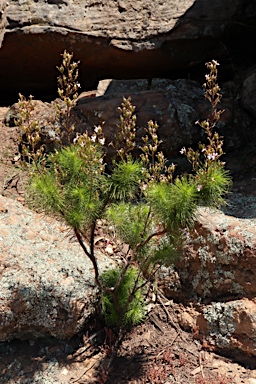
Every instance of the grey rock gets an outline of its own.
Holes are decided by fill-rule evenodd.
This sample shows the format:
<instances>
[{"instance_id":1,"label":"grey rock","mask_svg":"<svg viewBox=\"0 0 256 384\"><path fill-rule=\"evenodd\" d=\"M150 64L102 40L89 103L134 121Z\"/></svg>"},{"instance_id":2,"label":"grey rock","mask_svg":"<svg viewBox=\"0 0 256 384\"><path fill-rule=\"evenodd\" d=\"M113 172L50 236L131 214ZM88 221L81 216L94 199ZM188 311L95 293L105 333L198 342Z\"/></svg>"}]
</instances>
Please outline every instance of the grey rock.
<instances>
[{"instance_id":1,"label":"grey rock","mask_svg":"<svg viewBox=\"0 0 256 384\"><path fill-rule=\"evenodd\" d=\"M53 219L48 218L31 211L23 206L19 202L0 196L0 293L0 341L11 340L15 338L26 339L33 339L46 336L52 336L62 339L69 339L82 329L90 318L95 315L99 299L99 295L93 279L93 270L91 264L72 237L70 230L61 223ZM97 257L100 270L113 266L113 261L98 252Z\"/></svg>"}]
</instances>

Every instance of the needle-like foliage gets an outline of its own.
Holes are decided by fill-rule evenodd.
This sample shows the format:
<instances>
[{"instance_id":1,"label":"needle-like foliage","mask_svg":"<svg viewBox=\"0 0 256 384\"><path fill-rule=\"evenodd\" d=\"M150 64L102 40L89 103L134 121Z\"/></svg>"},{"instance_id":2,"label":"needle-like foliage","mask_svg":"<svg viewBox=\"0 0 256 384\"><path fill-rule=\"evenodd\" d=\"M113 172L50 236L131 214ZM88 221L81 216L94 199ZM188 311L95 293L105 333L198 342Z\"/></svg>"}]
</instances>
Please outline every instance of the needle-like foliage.
<instances>
[{"instance_id":1,"label":"needle-like foliage","mask_svg":"<svg viewBox=\"0 0 256 384\"><path fill-rule=\"evenodd\" d=\"M149 121L141 149L141 157L133 158L133 151L136 146L136 121L135 108L129 99L123 99L119 127L113 146L116 150L116 156L109 165L110 172L105 172L104 154L105 154L103 130L101 126L95 127L92 136L87 132L75 136L72 144L66 146L62 143L54 153L46 155L43 150L28 158L32 162L30 183L28 188L31 203L39 210L56 215L72 228L79 244L92 263L94 269L95 281L101 292L103 313L109 325L122 327L139 323L145 317L145 307L143 299L143 289L147 283L153 280L157 269L163 264L169 265L180 255L184 239L184 231L189 231L195 221L198 205L203 204L210 206L219 206L225 202L224 198L230 187L230 176L219 159L222 154L223 139L214 130L222 112L216 108L221 97L217 83L217 61L207 63L210 74L206 76L205 94L213 109L208 119L198 124L205 130L208 144L199 144L199 150L182 148L181 153L185 154L192 165L192 173L174 178L175 165L166 166L167 160L159 149L161 142L158 137L158 124ZM108 271L100 276L95 249L95 233L99 219L105 220L113 241L123 242L123 249L118 267ZM59 92L65 102L67 117L64 126L66 130L62 136L69 140L75 135L74 127L67 126L75 100L72 96L77 89L77 65L71 65L72 56L63 53L64 65L58 69L66 79L58 81L61 86ZM22 98L24 117L20 122L27 135L21 148L33 149L34 136L38 145L38 124L35 131L29 115L30 109ZM71 86L65 91L67 79L66 71L70 74Z\"/></svg>"},{"instance_id":2,"label":"needle-like foliage","mask_svg":"<svg viewBox=\"0 0 256 384\"><path fill-rule=\"evenodd\" d=\"M140 240L146 239L149 234L149 230L150 226L148 222L149 208L148 204L139 203L141 204L136 204L129 202L120 202L109 206L106 213L108 221L115 226L119 237L133 249L142 241Z\"/></svg>"},{"instance_id":3,"label":"needle-like foliage","mask_svg":"<svg viewBox=\"0 0 256 384\"><path fill-rule=\"evenodd\" d=\"M113 171L108 183L108 190L110 199L117 201L131 199L135 198L136 194L139 190L140 185L143 174L143 167L142 163L137 160L135 160L130 156L125 160L123 160L115 164Z\"/></svg>"},{"instance_id":4,"label":"needle-like foliage","mask_svg":"<svg viewBox=\"0 0 256 384\"><path fill-rule=\"evenodd\" d=\"M197 190L193 181L186 176L176 179L174 183L161 183L150 185L146 194L148 202L152 206L152 211L156 216L159 222L167 231L176 230L180 228L190 227L193 223L197 206L196 204Z\"/></svg>"},{"instance_id":5,"label":"needle-like foliage","mask_svg":"<svg viewBox=\"0 0 256 384\"><path fill-rule=\"evenodd\" d=\"M113 326L118 324L124 327L135 325L141 323L145 318L144 299L143 290L138 288L143 284L143 280L139 276L140 272L137 268L130 266L126 271L121 280L120 283L116 289L116 293L115 297L107 292L103 294L102 301L102 306L108 325ZM103 273L101 277L103 283L105 287L112 288L116 287L119 280L123 272L123 268L113 269ZM131 294L133 295L133 299L131 301ZM124 315L120 317L120 313Z\"/></svg>"}]
</instances>

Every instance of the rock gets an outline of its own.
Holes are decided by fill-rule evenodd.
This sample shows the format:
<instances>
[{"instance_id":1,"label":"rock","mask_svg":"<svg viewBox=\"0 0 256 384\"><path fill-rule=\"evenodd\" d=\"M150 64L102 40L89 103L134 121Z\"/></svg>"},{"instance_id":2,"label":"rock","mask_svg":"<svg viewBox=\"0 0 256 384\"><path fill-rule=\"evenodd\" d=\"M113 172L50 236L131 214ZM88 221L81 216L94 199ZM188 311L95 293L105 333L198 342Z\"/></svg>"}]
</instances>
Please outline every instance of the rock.
<instances>
[{"instance_id":1,"label":"rock","mask_svg":"<svg viewBox=\"0 0 256 384\"><path fill-rule=\"evenodd\" d=\"M41 139L37 145L36 150L40 145L44 145L44 149L46 153L53 151L57 146L60 141L60 134L57 132L62 129L62 124L57 117L57 111L64 109L64 104L61 99L56 99L51 103L43 102L40 100L33 100L33 109L30 116L30 121L37 121L40 131ZM7 111L4 118L4 123L9 127L15 127L18 120L20 116L19 111L19 103L14 103ZM82 132L84 131L79 118L73 114L71 115L69 123L75 125L77 131ZM69 144L64 138L63 144ZM23 135L22 128L19 134ZM57 105L59 106L57 109Z\"/></svg>"},{"instance_id":2,"label":"rock","mask_svg":"<svg viewBox=\"0 0 256 384\"><path fill-rule=\"evenodd\" d=\"M120 122L119 118L120 114L118 107L122 104L123 96L127 97L131 96L132 104L136 106L138 147L143 144L141 138L145 133L145 128L149 120L157 121L159 125L159 135L163 143L162 147L166 154L177 154L183 145L192 145L193 141L200 139L200 130L195 124L197 117L197 112L194 107L202 102L202 110L207 110L207 104L204 99L202 90L193 82L180 80L175 83L167 85L161 89L143 90L143 88L148 89L146 84L142 79L136 85L136 81L119 82L115 82L111 91L111 85L104 96L93 99L79 99L74 111L82 120L84 129L91 131L91 128L104 122L104 126L103 130L107 140L107 144L113 141L117 130L117 126ZM180 92L183 86L184 92ZM140 87L141 91L136 90Z\"/></svg>"},{"instance_id":3,"label":"rock","mask_svg":"<svg viewBox=\"0 0 256 384\"><path fill-rule=\"evenodd\" d=\"M145 133L145 128L149 120L157 121L159 128L159 136L162 141L161 148L167 156L172 156L177 154L183 146L195 145L204 138L203 130L195 124L196 120L208 118L210 103L205 99L201 85L194 81L182 79L178 80L160 79L156 78L149 82L145 79L133 80L105 80L99 83L97 94L104 96L94 98L80 97L73 111L81 120L81 127L90 131L96 125L104 123L104 132L108 143L113 141L119 121L119 113L118 108L121 104L123 97L131 97L132 104L136 107L137 123L138 129L137 133L138 147L143 144L141 138ZM239 147L248 133L253 131L256 127L238 104L234 111L234 101L229 98L223 98L221 108L225 109L218 126L225 137L226 151ZM111 153L111 147L107 150Z\"/></svg>"},{"instance_id":4,"label":"rock","mask_svg":"<svg viewBox=\"0 0 256 384\"><path fill-rule=\"evenodd\" d=\"M135 80L117 81L111 80L101 82L96 92L104 95L100 97L91 97L83 93L78 98L77 103L72 112L72 122L75 126L74 137L76 132L82 133L87 130L92 134L94 126L104 123L103 130L106 140L106 149L108 154L113 154L114 149L107 144L113 141L120 119L120 113L118 109L123 100L123 96L132 96L132 103L136 106L136 110L138 130L137 135L138 142L137 147L143 144L141 138L145 133L145 128L150 118L160 125L159 132L160 138L163 142L162 146L167 155L177 154L184 145L189 146L198 142L201 138L202 131L194 123L198 117L196 108L200 110L201 116L206 116L208 112L208 103L204 98L202 89L195 82L187 80L178 80L174 81L161 79L152 79L152 90L147 90L148 86L147 81L143 80ZM31 116L37 120L41 129L42 139L40 143L46 146L46 151L53 150L55 138L58 142L58 136L54 132L61 126L56 118L56 103L62 104L58 99L51 103L44 103L39 100L33 100L34 110ZM13 127L19 116L18 103L14 103L5 115L5 125Z\"/></svg>"},{"instance_id":5,"label":"rock","mask_svg":"<svg viewBox=\"0 0 256 384\"><path fill-rule=\"evenodd\" d=\"M243 64L253 61L253 48L256 36L251 32L255 24L256 8L254 1L245 4L244 0L218 0L208 3L203 0L174 0L149 2L145 0L139 1L129 0L125 1L107 0L76 0L49 1L39 0L35 2L10 0L7 16L8 22L5 35L5 42L0 54L0 79L3 95L16 96L19 91L27 94L31 93L37 97L42 95L47 96L56 95L55 78L57 74L56 67L60 61L60 53L67 49L73 52L77 60L81 60L81 72L80 81L83 89L95 89L98 80L106 78L128 78L179 77L198 76L198 69L201 77L204 62L212 58L219 59L225 67L225 72L232 75L231 60L233 67L243 59Z\"/></svg>"},{"instance_id":6,"label":"rock","mask_svg":"<svg viewBox=\"0 0 256 384\"><path fill-rule=\"evenodd\" d=\"M196 325L193 329L195 333L201 340L204 348L217 351L228 355L235 359L249 366L253 366L256 354L255 344L256 332L256 303L255 299L256 291L256 196L245 196L238 193L230 197L228 206L223 211L200 208L195 227L191 234L185 254L177 260L172 268L161 268L158 274L158 286L167 297L182 302L196 302L196 308L200 313L197 318ZM182 326L186 325L186 317L180 315L180 322Z\"/></svg>"},{"instance_id":7,"label":"rock","mask_svg":"<svg viewBox=\"0 0 256 384\"><path fill-rule=\"evenodd\" d=\"M6 12L7 4L5 0L0 0L0 49L1 47L5 31L6 21Z\"/></svg>"},{"instance_id":8,"label":"rock","mask_svg":"<svg viewBox=\"0 0 256 384\"><path fill-rule=\"evenodd\" d=\"M248 384L256 384L256 379L254 378L249 378L248 380Z\"/></svg>"},{"instance_id":9,"label":"rock","mask_svg":"<svg viewBox=\"0 0 256 384\"><path fill-rule=\"evenodd\" d=\"M191 331L195 328L196 324L194 312L192 315L186 310L181 312L178 315L178 321L180 325L184 330L192 332Z\"/></svg>"},{"instance_id":10,"label":"rock","mask_svg":"<svg viewBox=\"0 0 256 384\"><path fill-rule=\"evenodd\" d=\"M205 348L213 349L224 352L228 352L232 357L244 362L251 364L256 355L255 343L256 333L256 299L250 300L244 297L244 299L226 302L217 302L207 306L203 306L202 313L197 320L197 325L200 330L200 337L204 342Z\"/></svg>"},{"instance_id":11,"label":"rock","mask_svg":"<svg viewBox=\"0 0 256 384\"><path fill-rule=\"evenodd\" d=\"M97 90L89 92L84 92L79 95L76 106L72 109L72 117L70 123L75 125L74 137L76 132L82 133L87 130L91 135L94 127L103 123L103 129L106 140L106 150L108 155L113 155L114 151L113 147L107 144L113 142L120 119L120 113L118 109L122 102L124 97L131 97L132 104L136 106L137 124L137 147L136 154L140 153L138 148L143 144L142 137L145 133L145 128L149 120L157 121L159 128L159 136L162 141L161 149L167 157L176 157L169 160L178 164L180 172L187 163L185 157L180 156L179 152L182 147L197 146L198 142L205 140L204 131L194 122L207 118L210 111L210 103L205 99L202 87L195 81L182 79L178 80L162 79L155 78L149 82L145 79L133 80L108 80L100 81ZM225 110L217 127L224 137L225 151L230 151L247 142L247 137L255 131L255 124L239 105L234 103L231 97L223 97L220 108ZM54 149L54 140L59 140L56 130L62 127L56 116L56 104L63 106L61 99L57 99L51 103L44 103L39 100L33 100L35 107L32 115L38 122L41 129L42 139L41 144L45 145L46 152ZM5 123L10 126L14 126L18 116L18 104L14 103L7 112L5 118ZM94 95L103 95L98 98Z\"/></svg>"},{"instance_id":12,"label":"rock","mask_svg":"<svg viewBox=\"0 0 256 384\"><path fill-rule=\"evenodd\" d=\"M39 337L50 336L63 339L69 339L83 328L88 320L97 313L98 293L93 280L93 268L77 243L73 240L72 235L64 225L57 221L33 212L26 208L16 201L0 196L0 297L0 342L17 338L24 339L34 339ZM98 262L101 270L113 265L111 259L98 252Z\"/></svg>"},{"instance_id":13,"label":"rock","mask_svg":"<svg viewBox=\"0 0 256 384\"><path fill-rule=\"evenodd\" d=\"M250 75L244 80L242 89L241 102L244 108L255 117L256 117L256 69L254 69Z\"/></svg>"},{"instance_id":14,"label":"rock","mask_svg":"<svg viewBox=\"0 0 256 384\"><path fill-rule=\"evenodd\" d=\"M256 197L253 196L247 197L238 193L230 199L231 206L226 208L226 214L220 211L200 208L196 224L185 255L176 261L176 272L178 274L182 292L173 287L173 279L169 277L170 284L167 284L169 274L165 274L163 289L167 297L180 296L192 298L193 297L213 301L220 299L227 300L246 297L250 298L254 298L256 293L256 287L255 283L256 277Z\"/></svg>"}]
</instances>

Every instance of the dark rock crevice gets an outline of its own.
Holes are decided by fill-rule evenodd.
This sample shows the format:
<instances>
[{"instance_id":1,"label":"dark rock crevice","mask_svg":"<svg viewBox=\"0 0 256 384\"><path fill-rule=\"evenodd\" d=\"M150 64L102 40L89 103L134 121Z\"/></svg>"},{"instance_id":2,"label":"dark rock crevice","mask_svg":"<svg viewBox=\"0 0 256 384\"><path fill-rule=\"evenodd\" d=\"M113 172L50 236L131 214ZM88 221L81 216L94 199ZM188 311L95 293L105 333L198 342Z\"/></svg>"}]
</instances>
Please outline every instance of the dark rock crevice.
<instances>
[{"instance_id":1,"label":"dark rock crevice","mask_svg":"<svg viewBox=\"0 0 256 384\"><path fill-rule=\"evenodd\" d=\"M221 63L220 80L225 81L230 80L242 69L255 64L256 58L256 6L250 2L242 0L209 3L202 0L181 2L177 1L166 2L165 7L160 0L154 3L129 1L71 2L63 0L39 1L34 4L26 1L22 4L11 0L7 13L7 30L0 54L0 68L1 96L2 100L16 101L18 93L31 94L38 98L51 99L57 95L56 84L57 73L56 68L60 61L60 55L64 49L73 52L76 60L80 60L80 82L83 90L95 89L99 80L108 78L121 79L157 78L184 79L190 78L202 82L205 72L204 63L214 58Z\"/></svg>"}]
</instances>

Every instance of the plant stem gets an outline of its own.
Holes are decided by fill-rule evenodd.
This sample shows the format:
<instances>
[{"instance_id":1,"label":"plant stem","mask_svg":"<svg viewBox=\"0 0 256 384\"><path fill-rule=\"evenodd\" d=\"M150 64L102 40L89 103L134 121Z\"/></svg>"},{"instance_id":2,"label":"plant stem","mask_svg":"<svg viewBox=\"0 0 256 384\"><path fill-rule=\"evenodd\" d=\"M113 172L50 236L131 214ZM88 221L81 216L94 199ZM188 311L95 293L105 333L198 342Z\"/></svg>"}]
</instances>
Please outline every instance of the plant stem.
<instances>
[{"instance_id":1,"label":"plant stem","mask_svg":"<svg viewBox=\"0 0 256 384\"><path fill-rule=\"evenodd\" d=\"M93 265L95 278L95 281L98 287L102 290L102 285L99 280L99 271L96 258L95 259L94 252L92 253L88 252L88 251L83 241L82 236L78 229L74 229L76 237L80 245L85 253L89 258ZM91 235L91 242L93 238L94 240L94 236ZM91 245L90 249L92 250L93 248Z\"/></svg>"}]
</instances>

